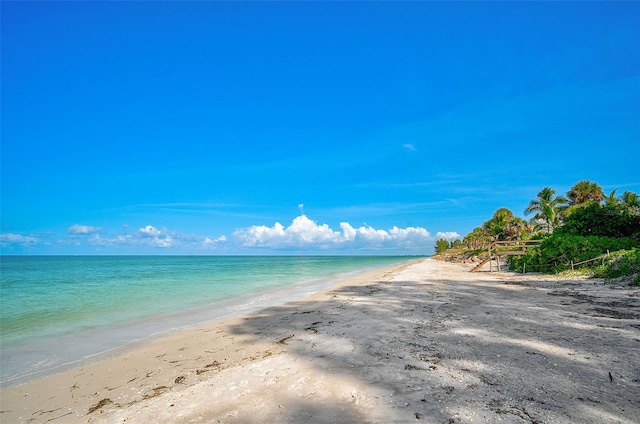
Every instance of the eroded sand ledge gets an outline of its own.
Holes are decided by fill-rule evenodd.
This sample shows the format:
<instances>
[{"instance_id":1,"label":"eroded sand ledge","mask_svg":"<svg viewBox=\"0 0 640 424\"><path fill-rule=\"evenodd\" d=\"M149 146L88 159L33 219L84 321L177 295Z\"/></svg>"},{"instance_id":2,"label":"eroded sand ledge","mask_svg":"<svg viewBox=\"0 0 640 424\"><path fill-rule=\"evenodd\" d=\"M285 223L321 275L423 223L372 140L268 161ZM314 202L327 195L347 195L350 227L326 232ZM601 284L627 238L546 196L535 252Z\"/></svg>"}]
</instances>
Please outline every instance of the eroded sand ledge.
<instances>
[{"instance_id":1,"label":"eroded sand ledge","mask_svg":"<svg viewBox=\"0 0 640 424\"><path fill-rule=\"evenodd\" d=\"M186 423L197 422L250 423L359 423L420 422L433 423L482 422L538 423L601 422L637 423L640 415L640 289L602 285L591 281L565 281L542 276L523 276L507 273L468 273L470 266L427 259L368 273L303 300L190 330L145 344L121 356L1 390L1 421L40 423Z\"/></svg>"}]
</instances>

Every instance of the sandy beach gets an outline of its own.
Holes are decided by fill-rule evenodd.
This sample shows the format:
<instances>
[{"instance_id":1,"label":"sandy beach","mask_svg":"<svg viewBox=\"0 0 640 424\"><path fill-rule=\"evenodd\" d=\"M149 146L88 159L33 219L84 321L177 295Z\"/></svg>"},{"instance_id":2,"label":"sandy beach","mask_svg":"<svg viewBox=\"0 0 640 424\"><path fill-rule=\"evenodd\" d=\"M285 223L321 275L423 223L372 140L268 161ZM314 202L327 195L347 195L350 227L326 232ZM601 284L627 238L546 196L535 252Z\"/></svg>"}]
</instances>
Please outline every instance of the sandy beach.
<instances>
[{"instance_id":1,"label":"sandy beach","mask_svg":"<svg viewBox=\"0 0 640 424\"><path fill-rule=\"evenodd\" d=\"M377 270L337 284L306 299L209 324L140 345L115 357L0 390L2 423L450 423L636 423L640 421L640 288L605 284L598 280L563 280L548 276L490 272L469 273L471 266L426 259Z\"/></svg>"}]
</instances>

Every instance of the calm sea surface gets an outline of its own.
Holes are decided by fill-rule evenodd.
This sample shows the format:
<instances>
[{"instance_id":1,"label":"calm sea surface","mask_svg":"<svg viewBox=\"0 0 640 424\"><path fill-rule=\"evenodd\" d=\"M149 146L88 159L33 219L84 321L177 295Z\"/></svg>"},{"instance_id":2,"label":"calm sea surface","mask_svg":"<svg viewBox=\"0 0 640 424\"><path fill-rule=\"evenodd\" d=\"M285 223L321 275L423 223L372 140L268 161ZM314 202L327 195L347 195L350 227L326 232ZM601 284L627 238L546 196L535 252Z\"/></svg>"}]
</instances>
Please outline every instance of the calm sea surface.
<instances>
[{"instance_id":1,"label":"calm sea surface","mask_svg":"<svg viewBox=\"0 0 640 424\"><path fill-rule=\"evenodd\" d=\"M359 256L268 256L252 257L240 256L0 256L0 384L4 386L20 382L107 355L125 346L205 322L259 309L302 297L362 271L409 260L405 257Z\"/></svg>"}]
</instances>

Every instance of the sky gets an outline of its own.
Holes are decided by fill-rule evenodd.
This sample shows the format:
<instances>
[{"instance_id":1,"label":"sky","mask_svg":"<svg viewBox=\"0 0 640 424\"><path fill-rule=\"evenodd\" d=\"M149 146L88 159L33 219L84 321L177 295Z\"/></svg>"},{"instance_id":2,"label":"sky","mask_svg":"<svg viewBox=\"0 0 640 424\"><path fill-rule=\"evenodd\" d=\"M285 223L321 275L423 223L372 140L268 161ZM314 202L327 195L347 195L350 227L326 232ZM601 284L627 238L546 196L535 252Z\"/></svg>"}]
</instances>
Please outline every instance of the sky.
<instances>
[{"instance_id":1,"label":"sky","mask_svg":"<svg viewBox=\"0 0 640 424\"><path fill-rule=\"evenodd\" d=\"M543 187L550 186L562 195L581 179L599 183L605 192L640 191L640 2L17 2L1 2L1 254L432 254L436 239L459 239L490 218L495 210L505 206L519 216Z\"/></svg>"}]
</instances>

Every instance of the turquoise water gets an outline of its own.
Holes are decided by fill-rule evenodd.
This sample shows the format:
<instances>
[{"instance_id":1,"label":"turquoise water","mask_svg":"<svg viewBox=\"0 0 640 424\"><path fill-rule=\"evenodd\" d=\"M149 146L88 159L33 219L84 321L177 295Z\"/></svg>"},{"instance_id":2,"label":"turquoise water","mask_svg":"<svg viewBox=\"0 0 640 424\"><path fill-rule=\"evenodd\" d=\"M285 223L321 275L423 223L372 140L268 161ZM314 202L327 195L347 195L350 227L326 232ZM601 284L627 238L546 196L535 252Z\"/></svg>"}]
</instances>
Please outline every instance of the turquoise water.
<instances>
[{"instance_id":1,"label":"turquoise water","mask_svg":"<svg viewBox=\"0 0 640 424\"><path fill-rule=\"evenodd\" d=\"M359 256L327 257L275 256L271 257L185 256L0 256L0 384L5 385L27 380L106 354L129 344L208 321L261 308L304 296L337 280L365 270L409 260L405 257Z\"/></svg>"}]
</instances>

